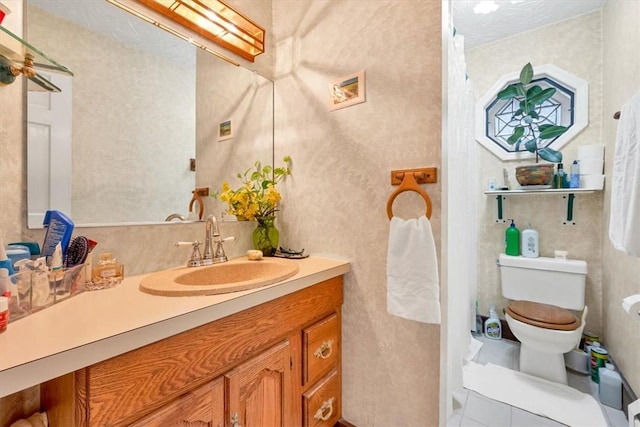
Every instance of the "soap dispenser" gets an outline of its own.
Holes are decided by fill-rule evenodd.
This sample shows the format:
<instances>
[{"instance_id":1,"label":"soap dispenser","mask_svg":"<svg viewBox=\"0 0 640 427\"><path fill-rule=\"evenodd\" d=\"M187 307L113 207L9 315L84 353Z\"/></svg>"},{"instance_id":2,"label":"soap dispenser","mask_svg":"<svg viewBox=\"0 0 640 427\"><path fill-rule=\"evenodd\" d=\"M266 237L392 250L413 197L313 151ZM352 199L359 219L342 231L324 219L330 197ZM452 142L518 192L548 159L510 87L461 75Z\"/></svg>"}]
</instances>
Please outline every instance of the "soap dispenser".
<instances>
[{"instance_id":1,"label":"soap dispenser","mask_svg":"<svg viewBox=\"0 0 640 427\"><path fill-rule=\"evenodd\" d=\"M511 225L507 229L505 233L505 239L506 243L505 252L506 255L516 256L520 255L520 232L516 227L513 219L511 219Z\"/></svg>"},{"instance_id":2,"label":"soap dispenser","mask_svg":"<svg viewBox=\"0 0 640 427\"><path fill-rule=\"evenodd\" d=\"M529 222L529 226L521 232L521 248L522 256L532 258L537 258L539 255L538 232L531 228L531 224Z\"/></svg>"}]
</instances>

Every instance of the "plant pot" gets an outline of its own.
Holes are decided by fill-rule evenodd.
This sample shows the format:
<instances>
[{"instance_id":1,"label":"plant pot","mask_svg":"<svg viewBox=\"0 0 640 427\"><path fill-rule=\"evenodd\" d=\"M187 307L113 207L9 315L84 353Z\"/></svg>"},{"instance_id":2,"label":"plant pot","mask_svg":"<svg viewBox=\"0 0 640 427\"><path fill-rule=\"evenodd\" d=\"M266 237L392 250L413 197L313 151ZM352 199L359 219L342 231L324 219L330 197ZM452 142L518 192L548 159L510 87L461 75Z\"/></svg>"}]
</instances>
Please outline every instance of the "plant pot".
<instances>
[{"instance_id":1,"label":"plant pot","mask_svg":"<svg viewBox=\"0 0 640 427\"><path fill-rule=\"evenodd\" d=\"M545 163L543 164L539 164L516 167L516 179L521 186L538 185L549 185L553 178L555 170L555 165L551 163Z\"/></svg>"},{"instance_id":2,"label":"plant pot","mask_svg":"<svg viewBox=\"0 0 640 427\"><path fill-rule=\"evenodd\" d=\"M279 239L279 232L274 225L275 217L271 216L272 217L255 217L258 224L253 233L253 241L254 249L262 251L264 256L273 256L278 247Z\"/></svg>"}]
</instances>

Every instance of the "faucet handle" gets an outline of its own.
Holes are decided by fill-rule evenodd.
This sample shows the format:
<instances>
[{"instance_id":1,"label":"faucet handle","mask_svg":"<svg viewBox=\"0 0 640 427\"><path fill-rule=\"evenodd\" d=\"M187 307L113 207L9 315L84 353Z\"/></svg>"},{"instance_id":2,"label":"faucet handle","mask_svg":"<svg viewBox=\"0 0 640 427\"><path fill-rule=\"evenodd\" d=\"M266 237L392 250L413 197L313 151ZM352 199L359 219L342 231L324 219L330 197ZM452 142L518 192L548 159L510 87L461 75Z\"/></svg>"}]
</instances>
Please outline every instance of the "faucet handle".
<instances>
[{"instance_id":1,"label":"faucet handle","mask_svg":"<svg viewBox=\"0 0 640 427\"><path fill-rule=\"evenodd\" d=\"M225 262L228 260L224 250L223 245L224 242L233 241L235 240L235 237L231 236L229 237L223 238L225 239L220 238L215 241L216 244L216 248L213 260L214 263L220 263Z\"/></svg>"},{"instance_id":2,"label":"faucet handle","mask_svg":"<svg viewBox=\"0 0 640 427\"><path fill-rule=\"evenodd\" d=\"M184 242L182 241L175 244L176 247L187 246L192 246L193 250L190 258L187 264L187 267L198 267L202 265L202 256L200 252L199 247L201 243L200 241L188 242Z\"/></svg>"}]
</instances>

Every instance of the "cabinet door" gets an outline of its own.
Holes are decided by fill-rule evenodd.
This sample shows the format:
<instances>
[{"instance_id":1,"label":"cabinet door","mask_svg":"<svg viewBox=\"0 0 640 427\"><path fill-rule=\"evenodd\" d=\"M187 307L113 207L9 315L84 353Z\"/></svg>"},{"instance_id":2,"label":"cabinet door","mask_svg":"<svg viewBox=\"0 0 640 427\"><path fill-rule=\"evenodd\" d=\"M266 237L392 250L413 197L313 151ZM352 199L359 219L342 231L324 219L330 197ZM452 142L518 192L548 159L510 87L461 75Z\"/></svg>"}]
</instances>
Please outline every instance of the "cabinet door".
<instances>
[{"instance_id":1,"label":"cabinet door","mask_svg":"<svg viewBox=\"0 0 640 427\"><path fill-rule=\"evenodd\" d=\"M131 427L224 427L224 383L222 377L183 395L156 411L132 424Z\"/></svg>"},{"instance_id":2,"label":"cabinet door","mask_svg":"<svg viewBox=\"0 0 640 427\"><path fill-rule=\"evenodd\" d=\"M224 376L226 380L229 424L233 427L279 427L299 425L300 422L295 415L293 407L293 389L291 381L290 343L286 341L269 349L234 369Z\"/></svg>"}]
</instances>

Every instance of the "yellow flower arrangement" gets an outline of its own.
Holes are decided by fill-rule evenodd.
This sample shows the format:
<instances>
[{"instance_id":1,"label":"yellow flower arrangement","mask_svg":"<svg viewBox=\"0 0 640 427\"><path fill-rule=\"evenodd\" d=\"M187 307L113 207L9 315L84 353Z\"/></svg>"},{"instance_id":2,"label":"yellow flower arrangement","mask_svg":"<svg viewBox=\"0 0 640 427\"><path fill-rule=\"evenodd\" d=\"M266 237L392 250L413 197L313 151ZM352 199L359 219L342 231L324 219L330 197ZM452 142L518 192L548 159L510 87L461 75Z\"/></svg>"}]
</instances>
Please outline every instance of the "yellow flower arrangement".
<instances>
[{"instance_id":1,"label":"yellow flower arrangement","mask_svg":"<svg viewBox=\"0 0 640 427\"><path fill-rule=\"evenodd\" d=\"M222 201L228 204L228 213L234 215L240 220L252 221L258 218L272 216L277 209L277 205L281 198L281 194L275 187L284 177L291 174L291 158L287 156L283 158L284 166L275 168L269 165L262 167L260 161L255 161L254 166L241 173L237 173L237 178L242 181L242 185L236 189L232 189L227 181L223 182L220 194L216 196Z\"/></svg>"}]
</instances>

